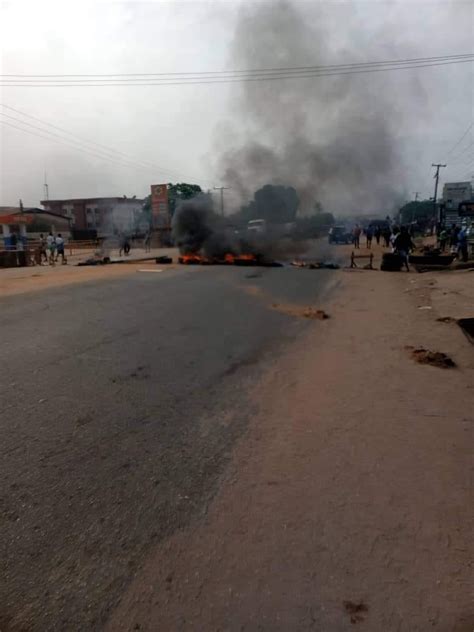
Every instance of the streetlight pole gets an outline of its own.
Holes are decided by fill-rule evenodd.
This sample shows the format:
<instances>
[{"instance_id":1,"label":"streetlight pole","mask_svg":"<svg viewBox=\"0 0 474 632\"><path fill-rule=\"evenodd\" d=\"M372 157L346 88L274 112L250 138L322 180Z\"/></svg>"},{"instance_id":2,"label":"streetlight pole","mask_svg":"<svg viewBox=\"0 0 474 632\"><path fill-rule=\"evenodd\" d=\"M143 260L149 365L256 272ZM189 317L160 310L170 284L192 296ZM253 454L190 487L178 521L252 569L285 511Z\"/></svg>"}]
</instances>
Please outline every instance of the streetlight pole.
<instances>
[{"instance_id":1,"label":"streetlight pole","mask_svg":"<svg viewBox=\"0 0 474 632\"><path fill-rule=\"evenodd\" d=\"M443 168L447 166L446 164L433 164L432 162L432 167L436 167L436 172L434 176L435 181L435 185L433 201L433 215L435 219L436 217L436 211L437 193L438 189L439 173L439 169L443 167Z\"/></svg>"},{"instance_id":2,"label":"streetlight pole","mask_svg":"<svg viewBox=\"0 0 474 632\"><path fill-rule=\"evenodd\" d=\"M411 222L413 225L415 214L415 209L416 208L412 207L412 215ZM415 195L415 199L414 202L416 203L418 200L418 195L421 193L416 191L412 193Z\"/></svg>"},{"instance_id":3,"label":"streetlight pole","mask_svg":"<svg viewBox=\"0 0 474 632\"><path fill-rule=\"evenodd\" d=\"M214 190L218 190L220 191L221 205L221 215L224 216L224 190L227 190L231 187L226 187L223 186L219 187L214 187Z\"/></svg>"}]
</instances>

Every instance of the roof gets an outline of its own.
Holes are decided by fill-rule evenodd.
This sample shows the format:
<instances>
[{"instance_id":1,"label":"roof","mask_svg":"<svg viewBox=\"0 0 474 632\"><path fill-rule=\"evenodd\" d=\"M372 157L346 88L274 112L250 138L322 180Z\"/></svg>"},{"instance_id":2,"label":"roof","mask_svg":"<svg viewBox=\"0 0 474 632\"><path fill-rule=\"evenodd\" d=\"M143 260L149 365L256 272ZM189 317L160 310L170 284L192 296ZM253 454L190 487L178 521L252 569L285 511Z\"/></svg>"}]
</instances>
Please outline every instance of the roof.
<instances>
[{"instance_id":1,"label":"roof","mask_svg":"<svg viewBox=\"0 0 474 632\"><path fill-rule=\"evenodd\" d=\"M64 204L73 203L96 202L135 202L142 203L145 201L143 198L131 197L126 197L122 196L120 197L94 197L74 198L66 199L46 200L39 202L44 206L51 204Z\"/></svg>"},{"instance_id":2,"label":"roof","mask_svg":"<svg viewBox=\"0 0 474 632\"><path fill-rule=\"evenodd\" d=\"M35 215L45 215L60 218L65 220L70 221L69 217L65 215L53 212L48 210L42 209L35 207L23 207L23 211L20 207L0 206L0 216L9 215Z\"/></svg>"}]
</instances>

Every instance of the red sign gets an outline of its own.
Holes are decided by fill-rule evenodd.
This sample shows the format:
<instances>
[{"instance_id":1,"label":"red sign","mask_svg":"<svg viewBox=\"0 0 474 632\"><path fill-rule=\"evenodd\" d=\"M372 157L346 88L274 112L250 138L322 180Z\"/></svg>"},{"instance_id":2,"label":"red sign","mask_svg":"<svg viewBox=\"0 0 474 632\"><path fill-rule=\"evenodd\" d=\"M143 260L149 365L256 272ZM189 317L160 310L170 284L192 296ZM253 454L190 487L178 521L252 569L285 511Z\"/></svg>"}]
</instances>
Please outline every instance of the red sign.
<instances>
[{"instance_id":1,"label":"red sign","mask_svg":"<svg viewBox=\"0 0 474 632\"><path fill-rule=\"evenodd\" d=\"M29 224L33 222L33 217L20 214L11 214L7 215L0 215L0 224L4 224L8 225L15 224Z\"/></svg>"},{"instance_id":2,"label":"red sign","mask_svg":"<svg viewBox=\"0 0 474 632\"><path fill-rule=\"evenodd\" d=\"M170 223L168 200L168 190L166 184L160 184L156 185L151 185L151 201L153 224L154 227L168 227Z\"/></svg>"}]
</instances>

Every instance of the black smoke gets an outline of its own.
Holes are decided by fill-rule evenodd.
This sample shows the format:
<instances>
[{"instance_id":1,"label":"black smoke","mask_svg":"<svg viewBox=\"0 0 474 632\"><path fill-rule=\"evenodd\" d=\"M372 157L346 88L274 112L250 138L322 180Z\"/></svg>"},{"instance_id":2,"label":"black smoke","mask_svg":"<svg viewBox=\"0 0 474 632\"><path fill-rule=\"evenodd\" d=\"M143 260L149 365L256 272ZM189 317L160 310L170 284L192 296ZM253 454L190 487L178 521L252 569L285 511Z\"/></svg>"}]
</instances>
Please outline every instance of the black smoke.
<instances>
[{"instance_id":1,"label":"black smoke","mask_svg":"<svg viewBox=\"0 0 474 632\"><path fill-rule=\"evenodd\" d=\"M266 183L294 186L301 201L300 212L309 214L318 200L329 211L339 213L380 211L395 203L404 183L397 148L397 141L400 119L391 73L317 78L235 83L233 103L246 122L244 130L235 130L233 146L220 152L221 178L244 203L250 199L252 192ZM330 3L312 3L271 2L243 5L237 25L229 68L267 68L323 65L351 61L371 61L370 54L377 60L377 53L357 45L356 12L349 3L336 8L342 20L354 20L353 41L337 46L338 24L329 22L325 13Z\"/></svg>"},{"instance_id":2,"label":"black smoke","mask_svg":"<svg viewBox=\"0 0 474 632\"><path fill-rule=\"evenodd\" d=\"M197 196L197 197L181 202L178 206L173 216L172 225L172 237L175 244L179 249L182 254L186 254L197 253L201 251L205 244L211 237L215 231L213 227L216 223L216 217L213 212L207 196Z\"/></svg>"},{"instance_id":3,"label":"black smoke","mask_svg":"<svg viewBox=\"0 0 474 632\"><path fill-rule=\"evenodd\" d=\"M177 208L172 220L172 239L182 254L199 254L212 259L218 260L223 259L226 254L252 254L262 260L281 259L301 252L306 247L300 242L298 243L291 239L285 238L274 229L262 234L252 233L244 229L238 230L233 226L228 226L223 218L214 213L209 195L202 195L189 200L182 201Z\"/></svg>"}]
</instances>

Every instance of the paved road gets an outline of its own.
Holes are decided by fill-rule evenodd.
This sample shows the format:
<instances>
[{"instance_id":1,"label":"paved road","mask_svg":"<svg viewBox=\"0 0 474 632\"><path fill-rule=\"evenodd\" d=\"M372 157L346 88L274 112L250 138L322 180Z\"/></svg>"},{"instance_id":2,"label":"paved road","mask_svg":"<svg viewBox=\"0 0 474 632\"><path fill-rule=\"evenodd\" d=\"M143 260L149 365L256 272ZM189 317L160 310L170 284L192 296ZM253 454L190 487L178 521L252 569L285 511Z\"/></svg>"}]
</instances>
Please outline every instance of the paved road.
<instances>
[{"instance_id":1,"label":"paved road","mask_svg":"<svg viewBox=\"0 0 474 632\"><path fill-rule=\"evenodd\" d=\"M247 397L248 388L309 323L271 308L273 301L315 306L335 272L282 269L223 268L171 269L161 274L141 273L114 281L92 283L0 300L1 345L0 388L2 406L0 414L0 577L0 631L100 630L151 546L206 510L207 501L216 488L235 440L244 432L249 416L255 412Z\"/></svg>"}]
</instances>

